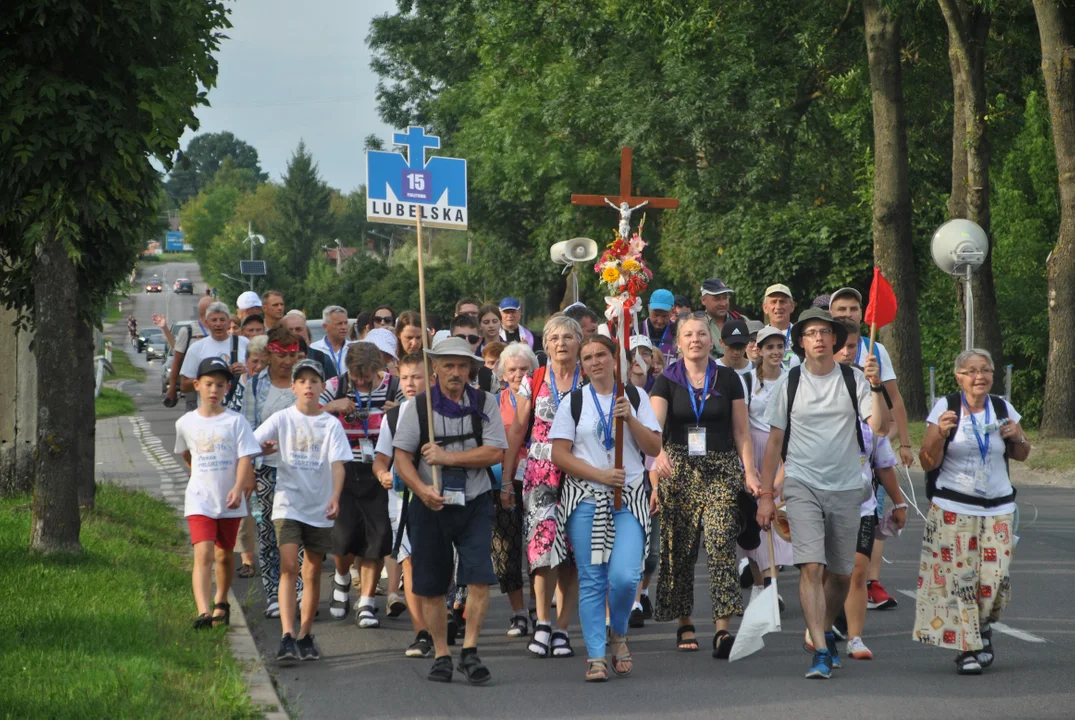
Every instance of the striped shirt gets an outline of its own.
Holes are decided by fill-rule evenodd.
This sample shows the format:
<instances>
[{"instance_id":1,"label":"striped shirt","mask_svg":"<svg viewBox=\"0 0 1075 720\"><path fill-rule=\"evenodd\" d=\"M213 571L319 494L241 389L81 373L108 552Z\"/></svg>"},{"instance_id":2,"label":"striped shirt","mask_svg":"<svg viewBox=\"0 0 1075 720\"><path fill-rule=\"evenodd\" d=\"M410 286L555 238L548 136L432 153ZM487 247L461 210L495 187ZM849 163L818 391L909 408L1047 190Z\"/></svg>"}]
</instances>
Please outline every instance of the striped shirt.
<instances>
[{"instance_id":1,"label":"striped shirt","mask_svg":"<svg viewBox=\"0 0 1075 720\"><path fill-rule=\"evenodd\" d=\"M348 382L348 391L346 396L356 403L356 412L346 416L337 414L352 449L354 462L370 464L373 458L364 458L362 450L362 440L366 438L370 440L370 455L372 456L380 432L385 403L390 400L401 402L404 398L398 382L393 380L392 376L386 374L380 385L368 393L357 392L352 384ZM336 399L340 378L327 380L325 388L319 399L322 406L326 405ZM389 388L394 388L394 397L389 397Z\"/></svg>"}]
</instances>

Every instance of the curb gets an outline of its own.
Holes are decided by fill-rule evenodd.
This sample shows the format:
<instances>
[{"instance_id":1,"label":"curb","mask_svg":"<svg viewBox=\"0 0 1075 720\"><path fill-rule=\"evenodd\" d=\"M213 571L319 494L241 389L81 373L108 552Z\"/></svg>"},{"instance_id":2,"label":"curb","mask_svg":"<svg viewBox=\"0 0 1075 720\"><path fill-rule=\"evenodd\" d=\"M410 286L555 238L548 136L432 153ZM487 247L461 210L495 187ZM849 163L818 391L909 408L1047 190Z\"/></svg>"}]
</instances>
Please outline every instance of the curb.
<instances>
[{"instance_id":1,"label":"curb","mask_svg":"<svg viewBox=\"0 0 1075 720\"><path fill-rule=\"evenodd\" d=\"M275 687L265 667L250 630L242 607L232 588L229 588L228 603L240 612L232 614L231 630L228 634L230 648L234 657L241 664L250 699L266 720L289 720L289 716L280 700Z\"/></svg>"}]
</instances>

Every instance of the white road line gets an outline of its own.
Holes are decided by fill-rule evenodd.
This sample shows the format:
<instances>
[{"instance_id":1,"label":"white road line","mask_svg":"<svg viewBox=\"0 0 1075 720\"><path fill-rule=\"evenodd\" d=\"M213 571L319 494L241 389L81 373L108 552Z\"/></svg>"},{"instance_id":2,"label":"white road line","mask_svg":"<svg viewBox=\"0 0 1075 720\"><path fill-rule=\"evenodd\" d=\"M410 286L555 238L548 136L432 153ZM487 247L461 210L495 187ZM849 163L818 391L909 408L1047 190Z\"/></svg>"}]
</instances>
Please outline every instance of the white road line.
<instances>
[{"instance_id":1,"label":"white road line","mask_svg":"<svg viewBox=\"0 0 1075 720\"><path fill-rule=\"evenodd\" d=\"M993 622L992 627L998 631L1005 634L1027 642L1036 643L1048 643L1046 639L1032 633L1014 628L999 622ZM898 592L913 599L916 599L916 593L911 591L900 589Z\"/></svg>"}]
</instances>

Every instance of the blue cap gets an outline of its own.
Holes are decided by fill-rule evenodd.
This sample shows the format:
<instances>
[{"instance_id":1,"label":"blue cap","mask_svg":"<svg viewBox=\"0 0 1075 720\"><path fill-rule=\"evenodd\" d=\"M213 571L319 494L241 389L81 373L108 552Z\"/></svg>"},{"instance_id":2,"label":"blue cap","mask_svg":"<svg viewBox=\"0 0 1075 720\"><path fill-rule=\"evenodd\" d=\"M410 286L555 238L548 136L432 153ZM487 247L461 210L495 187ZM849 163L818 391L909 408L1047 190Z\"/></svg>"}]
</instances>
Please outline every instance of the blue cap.
<instances>
[{"instance_id":1,"label":"blue cap","mask_svg":"<svg viewBox=\"0 0 1075 720\"><path fill-rule=\"evenodd\" d=\"M517 298L511 297L505 297L499 302L499 310L519 310L521 306L520 302Z\"/></svg>"},{"instance_id":2,"label":"blue cap","mask_svg":"<svg viewBox=\"0 0 1075 720\"><path fill-rule=\"evenodd\" d=\"M655 310L671 311L674 304L674 297L670 290L664 289L658 289L651 294L649 302L649 309Z\"/></svg>"}]
</instances>

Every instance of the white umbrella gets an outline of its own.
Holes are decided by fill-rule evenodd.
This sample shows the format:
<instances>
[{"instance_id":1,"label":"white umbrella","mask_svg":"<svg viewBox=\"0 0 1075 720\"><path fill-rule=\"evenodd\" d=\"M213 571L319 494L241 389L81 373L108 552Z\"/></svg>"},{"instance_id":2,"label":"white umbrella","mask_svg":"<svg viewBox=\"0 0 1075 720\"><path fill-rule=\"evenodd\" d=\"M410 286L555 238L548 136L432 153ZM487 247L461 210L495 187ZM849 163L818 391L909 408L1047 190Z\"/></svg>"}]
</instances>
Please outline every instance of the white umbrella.
<instances>
[{"instance_id":1,"label":"white umbrella","mask_svg":"<svg viewBox=\"0 0 1075 720\"><path fill-rule=\"evenodd\" d=\"M729 662L749 656L765 647L764 635L770 632L779 632L781 628L777 589L777 580L771 527L768 536L771 584L767 587L750 603L745 612L729 656Z\"/></svg>"}]
</instances>

